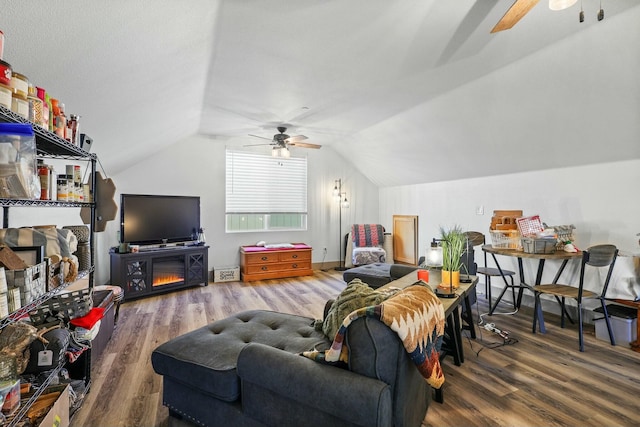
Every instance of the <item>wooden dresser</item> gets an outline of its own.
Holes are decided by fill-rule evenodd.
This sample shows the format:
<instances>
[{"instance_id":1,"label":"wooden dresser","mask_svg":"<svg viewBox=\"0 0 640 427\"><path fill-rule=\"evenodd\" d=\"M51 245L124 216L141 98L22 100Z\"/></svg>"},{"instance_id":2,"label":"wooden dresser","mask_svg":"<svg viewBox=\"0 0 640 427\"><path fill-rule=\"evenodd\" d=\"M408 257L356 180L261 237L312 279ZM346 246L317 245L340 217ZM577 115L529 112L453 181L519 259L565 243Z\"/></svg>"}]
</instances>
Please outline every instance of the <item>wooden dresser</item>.
<instances>
[{"instance_id":1,"label":"wooden dresser","mask_svg":"<svg viewBox=\"0 0 640 427\"><path fill-rule=\"evenodd\" d=\"M293 243L293 248L268 248L253 246L243 246L240 248L241 256L241 280L248 281L312 275L311 256L312 248L304 243Z\"/></svg>"}]
</instances>

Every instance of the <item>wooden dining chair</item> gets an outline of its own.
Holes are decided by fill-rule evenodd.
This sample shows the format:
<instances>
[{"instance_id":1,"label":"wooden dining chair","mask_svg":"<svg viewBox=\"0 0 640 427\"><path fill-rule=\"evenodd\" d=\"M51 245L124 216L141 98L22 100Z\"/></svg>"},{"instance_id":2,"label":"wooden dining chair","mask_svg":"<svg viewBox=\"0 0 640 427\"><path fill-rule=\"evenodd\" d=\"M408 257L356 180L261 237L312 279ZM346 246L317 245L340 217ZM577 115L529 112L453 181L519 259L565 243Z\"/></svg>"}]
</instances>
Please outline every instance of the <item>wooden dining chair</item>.
<instances>
[{"instance_id":1,"label":"wooden dining chair","mask_svg":"<svg viewBox=\"0 0 640 427\"><path fill-rule=\"evenodd\" d=\"M490 312L489 310L489 315L493 314L494 311L508 287L512 288L513 298L513 305L516 309L516 300L514 278L516 273L513 271L502 269L505 280L505 285L499 297L493 306L491 303L492 298L491 291L491 277L501 277L502 275L498 268L487 267L487 253L484 251L484 266L477 267L476 273L485 276L485 294L489 302ZM483 233L475 231L467 231L465 234L471 247L482 246L486 243L485 235ZM506 282L506 278L510 278L511 285L509 286Z\"/></svg>"},{"instance_id":2,"label":"wooden dining chair","mask_svg":"<svg viewBox=\"0 0 640 427\"><path fill-rule=\"evenodd\" d=\"M562 284L541 284L533 287L535 295L535 304L533 324L533 333L536 333L536 325L539 324L538 313L542 315L540 295L545 294L553 295L561 306L561 327L564 328L565 308L565 302L566 298L572 298L576 300L577 304L579 335L579 348L582 353L584 351L582 299L598 299L601 305L609 334L611 345L615 345L615 341L606 305L606 301L605 297L618 253L618 250L615 245L607 244L602 244L589 247L589 248L583 252L578 286ZM606 277L603 284L602 290L599 294L588 290L584 290L585 273L588 269L594 271L608 266Z\"/></svg>"}]
</instances>

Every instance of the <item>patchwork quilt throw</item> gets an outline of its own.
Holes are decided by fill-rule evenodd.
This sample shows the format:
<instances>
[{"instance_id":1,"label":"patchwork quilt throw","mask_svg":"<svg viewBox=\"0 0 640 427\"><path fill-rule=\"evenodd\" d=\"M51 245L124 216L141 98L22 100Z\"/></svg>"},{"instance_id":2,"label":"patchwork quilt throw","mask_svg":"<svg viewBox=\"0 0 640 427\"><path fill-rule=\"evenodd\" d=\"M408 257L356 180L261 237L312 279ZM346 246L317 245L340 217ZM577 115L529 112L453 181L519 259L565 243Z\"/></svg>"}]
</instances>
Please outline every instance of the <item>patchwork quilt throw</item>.
<instances>
[{"instance_id":1,"label":"patchwork quilt throw","mask_svg":"<svg viewBox=\"0 0 640 427\"><path fill-rule=\"evenodd\" d=\"M439 352L443 339L445 323L444 309L441 302L431 289L423 285L417 284L399 291L392 296L378 304L357 309L351 312L344 320L335 336L331 348L323 352L317 351L304 351L303 356L322 363L348 362L349 355L347 346L342 345L349 325L356 320L363 317L371 317L379 320L396 333L402 342L406 351L422 375L433 388L440 388L444 381L444 375L439 360Z\"/></svg>"}]
</instances>

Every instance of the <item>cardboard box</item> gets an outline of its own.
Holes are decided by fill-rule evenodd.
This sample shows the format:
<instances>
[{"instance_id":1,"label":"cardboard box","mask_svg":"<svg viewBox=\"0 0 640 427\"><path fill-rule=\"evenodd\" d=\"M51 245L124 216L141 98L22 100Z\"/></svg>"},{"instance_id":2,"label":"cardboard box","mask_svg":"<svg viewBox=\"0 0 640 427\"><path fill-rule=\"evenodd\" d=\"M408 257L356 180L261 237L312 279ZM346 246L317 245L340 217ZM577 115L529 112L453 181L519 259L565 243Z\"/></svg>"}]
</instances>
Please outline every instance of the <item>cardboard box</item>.
<instances>
[{"instance_id":1,"label":"cardboard box","mask_svg":"<svg viewBox=\"0 0 640 427\"><path fill-rule=\"evenodd\" d=\"M70 406L69 389L68 384L63 386L54 386L44 392L46 393L56 391L63 388L63 391L42 420L39 425L41 427L68 427L70 422L70 417L69 410Z\"/></svg>"},{"instance_id":2,"label":"cardboard box","mask_svg":"<svg viewBox=\"0 0 640 427\"><path fill-rule=\"evenodd\" d=\"M625 346L629 347L629 343L637 339L637 311L630 307L625 307L617 305L607 305L607 311L609 312L611 325L616 345ZM600 340L609 341L609 336L605 319L603 317L594 319L596 338ZM594 311L602 316L602 308L598 307Z\"/></svg>"},{"instance_id":3,"label":"cardboard box","mask_svg":"<svg viewBox=\"0 0 640 427\"><path fill-rule=\"evenodd\" d=\"M239 266L226 266L224 267L214 267L213 278L215 283L223 282L238 281L240 280L240 270Z\"/></svg>"}]
</instances>

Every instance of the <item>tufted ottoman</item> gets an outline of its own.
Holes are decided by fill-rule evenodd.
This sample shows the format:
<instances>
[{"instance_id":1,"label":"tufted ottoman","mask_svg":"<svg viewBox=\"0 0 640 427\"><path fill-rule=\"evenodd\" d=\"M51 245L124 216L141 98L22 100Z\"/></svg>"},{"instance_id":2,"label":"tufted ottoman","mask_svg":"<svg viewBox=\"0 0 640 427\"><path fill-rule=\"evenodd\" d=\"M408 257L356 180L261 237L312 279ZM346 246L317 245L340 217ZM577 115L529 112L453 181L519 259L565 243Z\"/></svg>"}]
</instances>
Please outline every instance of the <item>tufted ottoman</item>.
<instances>
[{"instance_id":1,"label":"tufted ottoman","mask_svg":"<svg viewBox=\"0 0 640 427\"><path fill-rule=\"evenodd\" d=\"M343 280L348 283L353 279L357 278L368 285L372 288L378 288L413 271L419 267L399 264L374 263L351 268L343 272Z\"/></svg>"},{"instance_id":2,"label":"tufted ottoman","mask_svg":"<svg viewBox=\"0 0 640 427\"><path fill-rule=\"evenodd\" d=\"M332 344L321 331L316 331L313 326L314 319L283 313L261 310L253 310L236 314L175 338L159 346L152 352L152 362L154 370L164 377L163 404L168 406L173 417L183 417L194 423L201 425L219 425L223 419L235 420L243 410L239 400L241 393L241 381L237 372L237 364L240 353L250 343L258 343L293 354L313 349L325 350Z\"/></svg>"}]
</instances>

